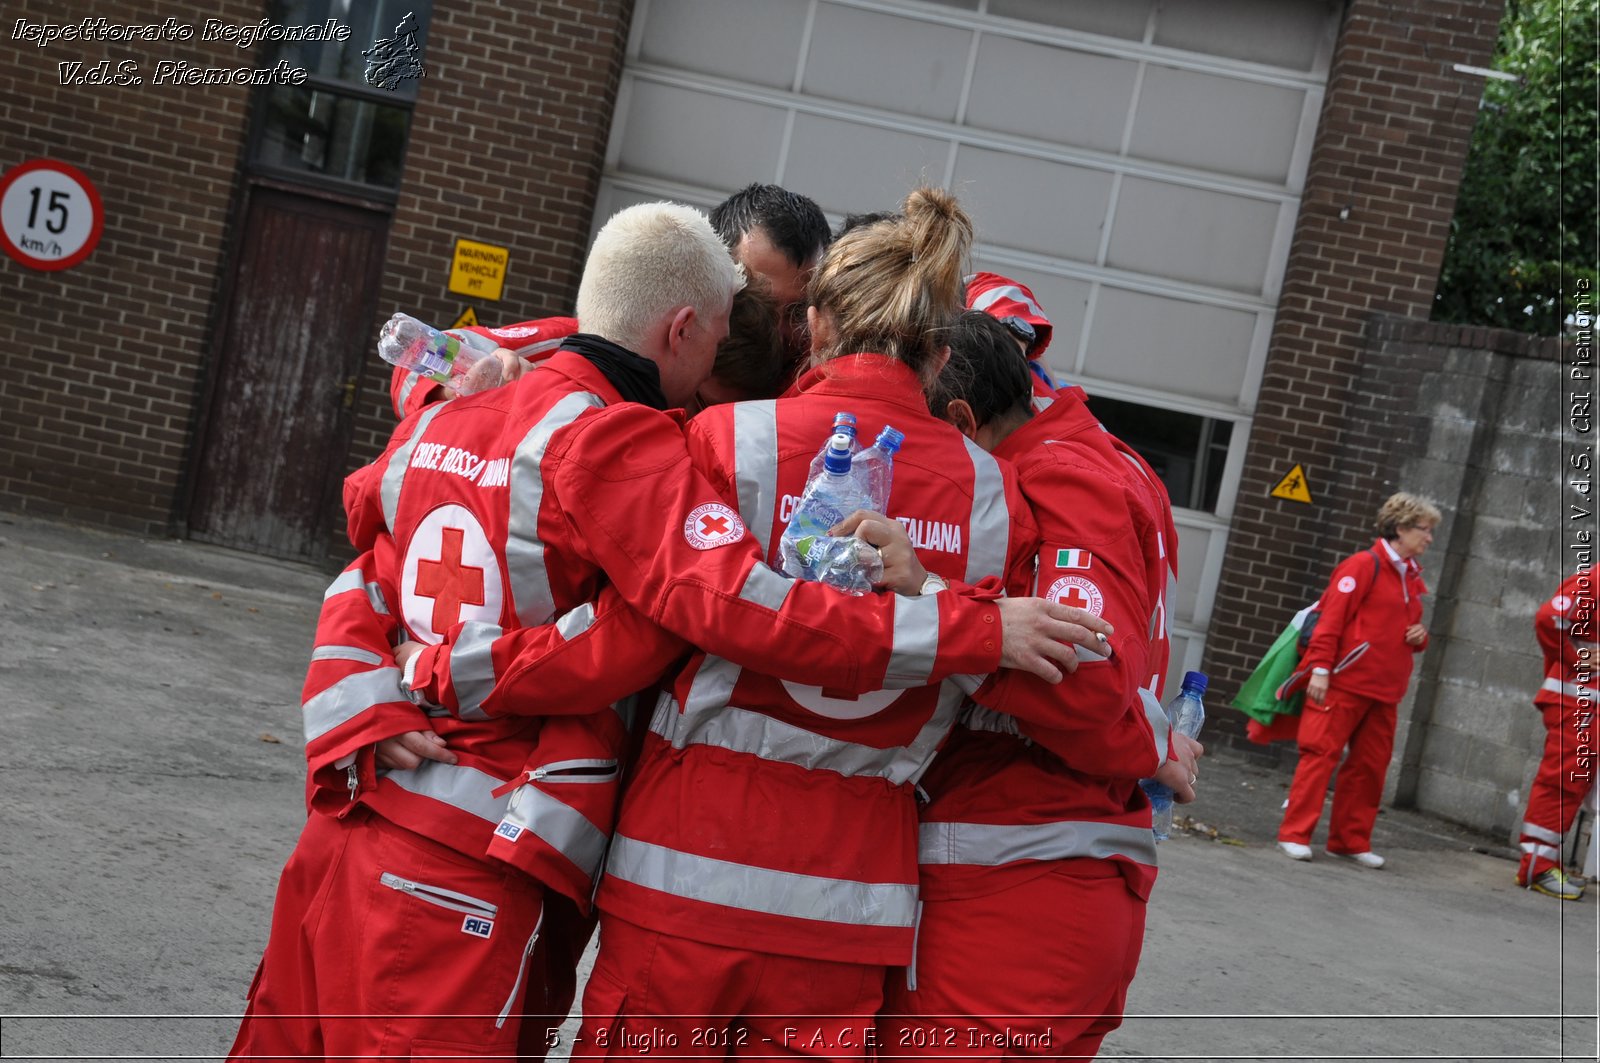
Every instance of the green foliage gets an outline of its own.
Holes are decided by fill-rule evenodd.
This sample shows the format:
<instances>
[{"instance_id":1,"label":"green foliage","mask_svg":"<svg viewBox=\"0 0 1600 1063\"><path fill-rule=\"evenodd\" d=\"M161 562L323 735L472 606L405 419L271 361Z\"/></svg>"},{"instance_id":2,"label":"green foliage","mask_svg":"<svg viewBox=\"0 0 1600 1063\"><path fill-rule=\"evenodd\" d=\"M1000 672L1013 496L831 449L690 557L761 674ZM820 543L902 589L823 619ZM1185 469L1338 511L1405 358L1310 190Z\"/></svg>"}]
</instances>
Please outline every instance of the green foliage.
<instances>
[{"instance_id":1,"label":"green foliage","mask_svg":"<svg viewBox=\"0 0 1600 1063\"><path fill-rule=\"evenodd\" d=\"M1596 65L1597 7L1593 0L1510 0L1501 28L1494 68L1521 76L1521 82L1488 79L1459 195L1435 301L1434 320L1554 335L1562 330L1579 278L1597 281L1594 241L1600 220L1596 213L1597 77Z\"/></svg>"}]
</instances>

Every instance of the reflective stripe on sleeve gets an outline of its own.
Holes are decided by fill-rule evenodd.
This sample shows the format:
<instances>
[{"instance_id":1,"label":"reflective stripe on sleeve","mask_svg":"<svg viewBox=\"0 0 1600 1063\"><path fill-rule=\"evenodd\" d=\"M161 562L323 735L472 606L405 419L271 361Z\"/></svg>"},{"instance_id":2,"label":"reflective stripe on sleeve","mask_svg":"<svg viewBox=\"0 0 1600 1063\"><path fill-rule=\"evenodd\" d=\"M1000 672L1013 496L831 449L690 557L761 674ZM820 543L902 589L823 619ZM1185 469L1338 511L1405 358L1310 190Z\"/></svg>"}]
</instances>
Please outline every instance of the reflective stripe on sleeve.
<instances>
[{"instance_id":1,"label":"reflective stripe on sleeve","mask_svg":"<svg viewBox=\"0 0 1600 1063\"><path fill-rule=\"evenodd\" d=\"M554 624L557 631L564 640L570 641L589 628L595 621L596 612L593 602L586 602L581 605L563 614L555 620Z\"/></svg>"},{"instance_id":2,"label":"reflective stripe on sleeve","mask_svg":"<svg viewBox=\"0 0 1600 1063\"><path fill-rule=\"evenodd\" d=\"M938 654L939 640L939 594L931 594L913 598L896 595L894 599L893 641L891 654L885 678L885 688L920 687L928 684Z\"/></svg>"},{"instance_id":3,"label":"reflective stripe on sleeve","mask_svg":"<svg viewBox=\"0 0 1600 1063\"><path fill-rule=\"evenodd\" d=\"M392 534L395 530L397 509L401 487L415 450L431 422L448 403L438 403L423 413L410 437L392 455L381 479L380 498L385 524Z\"/></svg>"},{"instance_id":4,"label":"reflective stripe on sleeve","mask_svg":"<svg viewBox=\"0 0 1600 1063\"><path fill-rule=\"evenodd\" d=\"M518 619L525 628L549 622L554 612L554 603L545 562L546 545L538 538L538 518L545 490L541 467L553 433L573 422L586 410L605 406L603 401L593 393L575 392L562 397L528 432L518 444L513 455L510 476L510 507L506 556L509 580Z\"/></svg>"},{"instance_id":5,"label":"reflective stripe on sleeve","mask_svg":"<svg viewBox=\"0 0 1600 1063\"><path fill-rule=\"evenodd\" d=\"M969 526L967 565L964 581L974 585L989 575L1004 576L1009 552L1011 521L1004 490L1004 482L996 459L969 440L964 440L974 470L973 505Z\"/></svg>"},{"instance_id":6,"label":"reflective stripe on sleeve","mask_svg":"<svg viewBox=\"0 0 1600 1063\"><path fill-rule=\"evenodd\" d=\"M618 835L614 838L606 873L634 885L700 902L785 917L866 927L909 928L915 924L917 887L909 884L859 882L760 868L691 854Z\"/></svg>"},{"instance_id":7,"label":"reflective stripe on sleeve","mask_svg":"<svg viewBox=\"0 0 1600 1063\"><path fill-rule=\"evenodd\" d=\"M781 609L793 587L793 581L758 562L752 567L739 591L739 598L777 612Z\"/></svg>"},{"instance_id":8,"label":"reflective stripe on sleeve","mask_svg":"<svg viewBox=\"0 0 1600 1063\"><path fill-rule=\"evenodd\" d=\"M496 825L503 817L508 803L508 797L495 798L492 793L505 782L474 768L426 760L416 769L391 770L379 776L410 792L444 803Z\"/></svg>"},{"instance_id":9,"label":"reflective stripe on sleeve","mask_svg":"<svg viewBox=\"0 0 1600 1063\"><path fill-rule=\"evenodd\" d=\"M394 702L410 703L400 686L400 670L396 667L387 667L371 671L360 672L348 676L317 694L303 703L303 725L307 741L315 739L352 719L376 705Z\"/></svg>"},{"instance_id":10,"label":"reflective stripe on sleeve","mask_svg":"<svg viewBox=\"0 0 1600 1063\"><path fill-rule=\"evenodd\" d=\"M457 716L464 720L488 720L488 715L482 708L482 703L492 692L496 678L493 665L492 652L493 644L503 633L501 626L480 621L466 621L459 632L449 658L451 681L457 700Z\"/></svg>"},{"instance_id":11,"label":"reflective stripe on sleeve","mask_svg":"<svg viewBox=\"0 0 1600 1063\"><path fill-rule=\"evenodd\" d=\"M1001 825L954 822L923 822L919 828L919 863L930 865L996 866L1020 860L1054 860L1078 858L1104 859L1119 856L1150 866L1157 866L1156 845L1151 829L1090 821L1063 821L1032 825Z\"/></svg>"},{"instance_id":12,"label":"reflective stripe on sleeve","mask_svg":"<svg viewBox=\"0 0 1600 1063\"><path fill-rule=\"evenodd\" d=\"M383 657L377 653L360 647L337 645L319 645L314 648L311 657L311 661L328 660L345 660L374 665L382 664Z\"/></svg>"},{"instance_id":13,"label":"reflective stripe on sleeve","mask_svg":"<svg viewBox=\"0 0 1600 1063\"><path fill-rule=\"evenodd\" d=\"M374 611L382 615L389 615L390 611L384 598L379 584L375 581L366 581L363 572L358 569L351 569L340 574L327 588L324 595L325 601L343 593L355 590L364 590Z\"/></svg>"},{"instance_id":14,"label":"reflective stripe on sleeve","mask_svg":"<svg viewBox=\"0 0 1600 1063\"><path fill-rule=\"evenodd\" d=\"M750 533L769 552L774 542L774 526L777 510L777 428L776 405L774 399L739 403L734 408L735 487L740 516Z\"/></svg>"},{"instance_id":15,"label":"reflective stripe on sleeve","mask_svg":"<svg viewBox=\"0 0 1600 1063\"><path fill-rule=\"evenodd\" d=\"M1145 716L1151 727L1158 756L1157 765L1166 763L1169 755L1170 737L1170 723L1163 708L1153 692L1140 686L1138 693L1143 706Z\"/></svg>"},{"instance_id":16,"label":"reflective stripe on sleeve","mask_svg":"<svg viewBox=\"0 0 1600 1063\"><path fill-rule=\"evenodd\" d=\"M404 418L406 404L418 383L419 379L418 374L407 371L403 379L395 404L395 411L397 416Z\"/></svg>"},{"instance_id":17,"label":"reflective stripe on sleeve","mask_svg":"<svg viewBox=\"0 0 1600 1063\"><path fill-rule=\"evenodd\" d=\"M1548 677L1542 681L1540 689L1549 692L1555 692L1571 698L1594 701L1600 694L1595 688L1561 680L1553 677Z\"/></svg>"},{"instance_id":18,"label":"reflective stripe on sleeve","mask_svg":"<svg viewBox=\"0 0 1600 1063\"><path fill-rule=\"evenodd\" d=\"M607 835L571 806L532 785L524 785L513 791L503 821L527 829L562 854L592 879L598 871L608 843Z\"/></svg>"}]
</instances>

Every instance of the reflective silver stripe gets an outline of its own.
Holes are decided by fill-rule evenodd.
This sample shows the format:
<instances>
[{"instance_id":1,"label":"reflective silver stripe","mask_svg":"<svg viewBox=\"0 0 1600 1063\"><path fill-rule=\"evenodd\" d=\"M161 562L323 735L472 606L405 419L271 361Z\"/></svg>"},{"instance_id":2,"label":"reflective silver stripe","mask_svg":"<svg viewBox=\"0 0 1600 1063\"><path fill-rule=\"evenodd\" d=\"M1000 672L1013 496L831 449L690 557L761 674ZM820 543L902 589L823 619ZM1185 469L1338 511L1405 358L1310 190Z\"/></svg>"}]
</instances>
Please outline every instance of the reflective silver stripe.
<instances>
[{"instance_id":1,"label":"reflective silver stripe","mask_svg":"<svg viewBox=\"0 0 1600 1063\"><path fill-rule=\"evenodd\" d=\"M554 626L563 639L570 641L589 628L594 622L596 613L593 602L587 602L563 614L556 619Z\"/></svg>"},{"instance_id":2,"label":"reflective silver stripe","mask_svg":"<svg viewBox=\"0 0 1600 1063\"><path fill-rule=\"evenodd\" d=\"M510 476L510 507L506 556L510 584L518 618L523 626L530 627L549 622L554 612L554 603L545 564L545 545L538 537L538 517L545 490L541 466L553 433L574 421L586 410L604 406L603 400L591 393L575 392L561 398L520 441L513 455Z\"/></svg>"},{"instance_id":3,"label":"reflective silver stripe","mask_svg":"<svg viewBox=\"0 0 1600 1063\"><path fill-rule=\"evenodd\" d=\"M774 523L777 511L777 431L775 402L771 400L740 402L734 408L735 485L740 516L750 532L763 547L770 550L774 539Z\"/></svg>"},{"instance_id":4,"label":"reflective silver stripe","mask_svg":"<svg viewBox=\"0 0 1600 1063\"><path fill-rule=\"evenodd\" d=\"M781 609L793 586L793 581L769 568L764 564L758 563L752 567L739 591L739 597L743 600L762 606L776 612Z\"/></svg>"},{"instance_id":5,"label":"reflective silver stripe","mask_svg":"<svg viewBox=\"0 0 1600 1063\"><path fill-rule=\"evenodd\" d=\"M489 718L482 708L482 703L492 692L496 678L493 665L492 652L493 643L504 633L499 625L478 621L465 621L461 629L449 656L451 679L457 702L457 716L464 720L481 720Z\"/></svg>"},{"instance_id":6,"label":"reflective silver stripe","mask_svg":"<svg viewBox=\"0 0 1600 1063\"><path fill-rule=\"evenodd\" d=\"M1003 285L981 293L969 306L975 310L986 310L1002 298L1021 303L1038 317L1048 320L1047 316L1037 302L1017 285Z\"/></svg>"},{"instance_id":7,"label":"reflective silver stripe","mask_svg":"<svg viewBox=\"0 0 1600 1063\"><path fill-rule=\"evenodd\" d=\"M1520 846L1521 851L1528 854L1553 860L1560 861L1562 856L1560 848L1533 842L1523 842Z\"/></svg>"},{"instance_id":8,"label":"reflective silver stripe","mask_svg":"<svg viewBox=\"0 0 1600 1063\"><path fill-rule=\"evenodd\" d=\"M1351 665L1368 651L1370 642L1363 642L1351 649L1340 662L1335 665L1331 672L1336 674Z\"/></svg>"},{"instance_id":9,"label":"reflective silver stripe","mask_svg":"<svg viewBox=\"0 0 1600 1063\"><path fill-rule=\"evenodd\" d=\"M1164 764L1168 758L1170 738L1170 723L1163 708L1153 692L1140 686L1138 693L1143 706L1145 716L1152 729L1158 758L1158 764Z\"/></svg>"},{"instance_id":10,"label":"reflective silver stripe","mask_svg":"<svg viewBox=\"0 0 1600 1063\"><path fill-rule=\"evenodd\" d=\"M1535 824L1524 821L1521 827L1521 833L1551 844L1559 846L1563 840L1561 834Z\"/></svg>"},{"instance_id":11,"label":"reflective silver stripe","mask_svg":"<svg viewBox=\"0 0 1600 1063\"><path fill-rule=\"evenodd\" d=\"M572 807L534 786L524 784L512 793L504 820L530 831L562 854L592 879L598 871L608 843L607 835Z\"/></svg>"},{"instance_id":12,"label":"reflective silver stripe","mask_svg":"<svg viewBox=\"0 0 1600 1063\"><path fill-rule=\"evenodd\" d=\"M503 817L508 804L508 797L495 798L492 792L502 785L503 781L474 768L426 760L419 768L387 771L381 777L410 792L445 803L493 824L497 824Z\"/></svg>"},{"instance_id":13,"label":"reflective silver stripe","mask_svg":"<svg viewBox=\"0 0 1600 1063\"><path fill-rule=\"evenodd\" d=\"M1062 821L1035 825L1000 825L954 822L923 822L919 828L919 863L931 865L997 866L1019 860L1100 859L1121 856L1142 864L1157 866L1156 845L1151 829L1089 821Z\"/></svg>"},{"instance_id":14,"label":"reflective silver stripe","mask_svg":"<svg viewBox=\"0 0 1600 1063\"><path fill-rule=\"evenodd\" d=\"M965 583L976 584L989 575L1003 576L1006 570L1011 523L1000 469L995 459L970 440L964 440L974 470L973 505L969 527L967 564Z\"/></svg>"},{"instance_id":15,"label":"reflective silver stripe","mask_svg":"<svg viewBox=\"0 0 1600 1063\"><path fill-rule=\"evenodd\" d=\"M860 882L765 869L692 854L618 835L614 838L606 873L634 885L701 902L791 918L853 925L908 929L915 925L917 886L905 884Z\"/></svg>"},{"instance_id":16,"label":"reflective silver stripe","mask_svg":"<svg viewBox=\"0 0 1600 1063\"><path fill-rule=\"evenodd\" d=\"M401 487L416 447L421 441L431 421L448 404L440 403L429 408L419 419L414 430L405 443L401 445L391 457L381 479L380 498L385 523L391 533L395 530L397 509Z\"/></svg>"},{"instance_id":17,"label":"reflective silver stripe","mask_svg":"<svg viewBox=\"0 0 1600 1063\"><path fill-rule=\"evenodd\" d=\"M313 740L377 705L393 702L411 704L400 686L400 670L394 666L350 675L322 691L303 703L303 725L307 741Z\"/></svg>"},{"instance_id":18,"label":"reflective silver stripe","mask_svg":"<svg viewBox=\"0 0 1600 1063\"><path fill-rule=\"evenodd\" d=\"M690 745L707 745L809 770L828 770L847 777L880 777L894 785L913 783L920 778L955 721L963 695L952 683L940 687L934 711L908 745L883 748L825 736L759 712L728 705L724 694L719 705L703 704L699 711L679 712L676 700L667 692L659 698L650 729L680 750ZM708 678L706 690L721 689L722 672ZM691 704L697 694L691 685ZM707 673L703 669L695 684Z\"/></svg>"},{"instance_id":19,"label":"reflective silver stripe","mask_svg":"<svg viewBox=\"0 0 1600 1063\"><path fill-rule=\"evenodd\" d=\"M742 669L728 660L708 655L697 670L685 700L683 717L696 717L718 710L728 705L733 690ZM686 732L681 731L670 736L665 734L676 748L683 748L686 743ZM663 696L667 700L671 700L669 692ZM657 714L661 704L658 700Z\"/></svg>"},{"instance_id":20,"label":"reflective silver stripe","mask_svg":"<svg viewBox=\"0 0 1600 1063\"><path fill-rule=\"evenodd\" d=\"M1595 688L1560 680L1553 677L1547 677L1541 684L1541 690L1559 693L1569 697L1587 700L1595 700L1600 694Z\"/></svg>"},{"instance_id":21,"label":"reflective silver stripe","mask_svg":"<svg viewBox=\"0 0 1600 1063\"><path fill-rule=\"evenodd\" d=\"M324 595L325 601L340 594L359 589L364 590L374 611L382 615L389 615L390 611L383 597L380 585L375 581L366 581L363 573L358 569L352 569L340 574L327 588Z\"/></svg>"},{"instance_id":22,"label":"reflective silver stripe","mask_svg":"<svg viewBox=\"0 0 1600 1063\"><path fill-rule=\"evenodd\" d=\"M418 383L419 378L416 373L407 371L400 388L398 397L395 404L395 412L400 418L406 416L405 405Z\"/></svg>"},{"instance_id":23,"label":"reflective silver stripe","mask_svg":"<svg viewBox=\"0 0 1600 1063\"><path fill-rule=\"evenodd\" d=\"M893 644L885 679L885 688L924 686L928 684L938 654L939 640L939 594L931 594L913 598L898 595L894 596Z\"/></svg>"},{"instance_id":24,"label":"reflective silver stripe","mask_svg":"<svg viewBox=\"0 0 1600 1063\"><path fill-rule=\"evenodd\" d=\"M373 665L381 664L384 658L375 652L358 647L335 645L322 645L314 647L310 660L348 660Z\"/></svg>"}]
</instances>

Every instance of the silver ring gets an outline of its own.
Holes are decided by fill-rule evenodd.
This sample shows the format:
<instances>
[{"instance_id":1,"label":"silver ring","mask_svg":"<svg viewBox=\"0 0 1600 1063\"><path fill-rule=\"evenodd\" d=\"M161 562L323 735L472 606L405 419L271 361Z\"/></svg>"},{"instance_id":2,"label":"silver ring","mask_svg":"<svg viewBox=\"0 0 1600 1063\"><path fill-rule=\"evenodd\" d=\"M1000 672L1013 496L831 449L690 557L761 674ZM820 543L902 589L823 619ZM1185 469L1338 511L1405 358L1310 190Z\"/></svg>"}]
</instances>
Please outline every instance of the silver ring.
<instances>
[{"instance_id":1,"label":"silver ring","mask_svg":"<svg viewBox=\"0 0 1600 1063\"><path fill-rule=\"evenodd\" d=\"M1189 779L1189 783L1192 787L1196 783L1197 779L1197 774L1191 774Z\"/></svg>"}]
</instances>

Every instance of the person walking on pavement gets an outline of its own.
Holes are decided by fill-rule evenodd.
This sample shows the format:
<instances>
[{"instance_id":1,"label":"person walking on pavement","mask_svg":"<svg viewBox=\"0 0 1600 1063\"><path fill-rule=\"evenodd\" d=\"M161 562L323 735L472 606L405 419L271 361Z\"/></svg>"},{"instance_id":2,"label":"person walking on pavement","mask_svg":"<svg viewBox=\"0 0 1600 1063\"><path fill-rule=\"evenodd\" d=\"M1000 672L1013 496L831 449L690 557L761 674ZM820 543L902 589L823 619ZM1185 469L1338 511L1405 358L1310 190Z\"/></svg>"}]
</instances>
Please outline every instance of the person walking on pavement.
<instances>
[{"instance_id":1,"label":"person walking on pavement","mask_svg":"<svg viewBox=\"0 0 1600 1063\"><path fill-rule=\"evenodd\" d=\"M1584 887L1562 871L1560 847L1582 801L1594 785L1592 734L1597 695L1594 673L1597 640L1594 632L1595 576L1588 572L1569 575L1553 597L1538 608L1533 626L1545 660L1545 677L1532 702L1541 711L1547 732L1544 753L1531 786L1520 837L1521 858L1516 879L1518 885L1563 900L1580 900Z\"/></svg>"},{"instance_id":2,"label":"person walking on pavement","mask_svg":"<svg viewBox=\"0 0 1600 1063\"><path fill-rule=\"evenodd\" d=\"M1428 548L1441 515L1432 501L1402 491L1386 499L1376 517L1379 537L1372 547L1345 559L1335 569L1321 600L1321 613L1302 663L1311 670L1298 736L1300 755L1278 837L1279 849L1293 860L1311 860L1311 841L1331 779L1335 786L1326 851L1374 869L1383 867L1385 858L1372 851L1371 838L1395 735L1398 703L1406 692L1416 656L1428 645L1428 634L1421 622L1424 585L1416 559Z\"/></svg>"}]
</instances>

